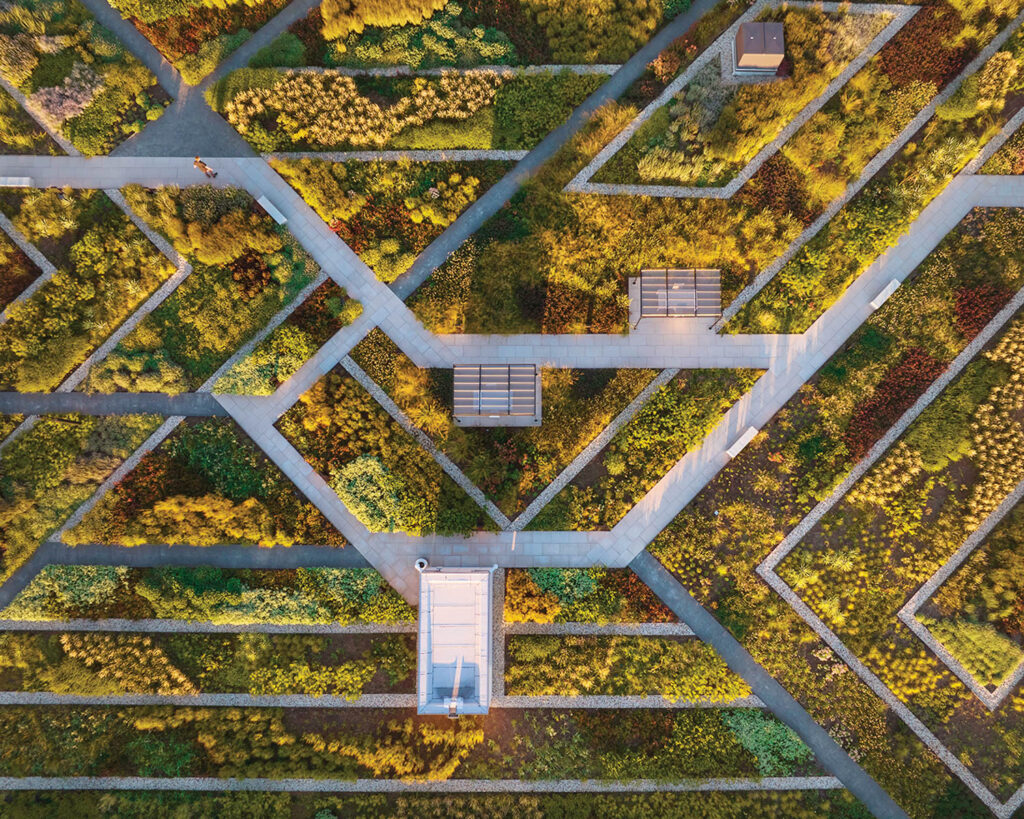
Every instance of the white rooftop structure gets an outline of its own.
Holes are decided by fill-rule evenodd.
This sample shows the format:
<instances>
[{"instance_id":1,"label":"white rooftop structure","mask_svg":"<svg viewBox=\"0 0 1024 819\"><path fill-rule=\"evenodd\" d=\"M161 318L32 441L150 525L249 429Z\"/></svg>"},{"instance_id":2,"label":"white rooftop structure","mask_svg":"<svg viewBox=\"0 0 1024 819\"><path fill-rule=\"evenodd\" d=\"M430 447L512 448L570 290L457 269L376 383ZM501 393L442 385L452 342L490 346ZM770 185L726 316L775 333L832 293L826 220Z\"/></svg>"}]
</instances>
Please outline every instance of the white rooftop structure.
<instances>
[{"instance_id":1,"label":"white rooftop structure","mask_svg":"<svg viewBox=\"0 0 1024 819\"><path fill-rule=\"evenodd\" d=\"M521 365L458 365L454 367L454 379L453 414L456 423L467 426L533 426L541 424L541 403L540 370L533 364Z\"/></svg>"},{"instance_id":2,"label":"white rooftop structure","mask_svg":"<svg viewBox=\"0 0 1024 819\"><path fill-rule=\"evenodd\" d=\"M667 318L692 317L718 317L721 313L720 271L703 269L645 269L640 272L640 276L632 279L630 289L631 313L635 313L635 306L638 300L640 309L638 318L654 317Z\"/></svg>"},{"instance_id":3,"label":"white rooftop structure","mask_svg":"<svg viewBox=\"0 0 1024 819\"><path fill-rule=\"evenodd\" d=\"M488 712L491 688L492 600L492 575L496 566L488 569L458 568L429 568L423 560L417 562L420 579L418 651L418 714L443 714L453 717L465 714L484 714Z\"/></svg>"}]
</instances>

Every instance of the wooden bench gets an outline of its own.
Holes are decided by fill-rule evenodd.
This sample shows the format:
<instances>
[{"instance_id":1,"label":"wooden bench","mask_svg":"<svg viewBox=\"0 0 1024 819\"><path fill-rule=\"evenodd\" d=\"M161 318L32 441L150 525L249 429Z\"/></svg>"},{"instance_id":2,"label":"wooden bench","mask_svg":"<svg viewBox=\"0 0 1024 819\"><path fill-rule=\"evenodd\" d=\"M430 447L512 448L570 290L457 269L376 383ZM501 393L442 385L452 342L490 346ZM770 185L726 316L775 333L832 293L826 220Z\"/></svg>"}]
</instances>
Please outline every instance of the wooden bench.
<instances>
[{"instance_id":1,"label":"wooden bench","mask_svg":"<svg viewBox=\"0 0 1024 819\"><path fill-rule=\"evenodd\" d=\"M32 181L31 177L2 176L4 177L0 177L0 187L32 187Z\"/></svg>"},{"instance_id":2,"label":"wooden bench","mask_svg":"<svg viewBox=\"0 0 1024 819\"><path fill-rule=\"evenodd\" d=\"M275 206L274 206L266 196L260 196L257 200L257 202L267 213L272 218L279 224L284 225L287 221L287 219L281 211Z\"/></svg>"}]
</instances>

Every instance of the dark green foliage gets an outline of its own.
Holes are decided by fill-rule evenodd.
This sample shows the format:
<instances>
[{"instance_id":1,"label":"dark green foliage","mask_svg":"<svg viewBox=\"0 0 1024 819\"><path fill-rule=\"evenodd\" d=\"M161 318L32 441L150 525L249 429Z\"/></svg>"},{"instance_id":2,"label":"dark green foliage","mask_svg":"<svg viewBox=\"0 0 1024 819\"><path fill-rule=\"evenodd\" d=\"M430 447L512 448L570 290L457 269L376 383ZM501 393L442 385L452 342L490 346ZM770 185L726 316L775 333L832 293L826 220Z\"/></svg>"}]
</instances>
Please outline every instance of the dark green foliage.
<instances>
[{"instance_id":1,"label":"dark green foliage","mask_svg":"<svg viewBox=\"0 0 1024 819\"><path fill-rule=\"evenodd\" d=\"M570 113L607 79L599 75L577 74L564 71L557 75L546 74L521 76L499 87L495 100L495 128L494 147L498 149L532 147L567 119Z\"/></svg>"}]
</instances>

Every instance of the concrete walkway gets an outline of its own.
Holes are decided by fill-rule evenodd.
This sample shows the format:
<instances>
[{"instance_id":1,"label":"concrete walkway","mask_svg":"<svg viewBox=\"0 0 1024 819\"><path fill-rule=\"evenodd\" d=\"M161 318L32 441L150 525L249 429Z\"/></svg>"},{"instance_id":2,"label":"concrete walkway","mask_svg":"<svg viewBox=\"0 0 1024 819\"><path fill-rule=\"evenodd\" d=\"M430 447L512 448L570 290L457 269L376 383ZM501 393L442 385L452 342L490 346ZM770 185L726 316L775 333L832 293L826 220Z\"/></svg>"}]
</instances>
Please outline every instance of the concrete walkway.
<instances>
[{"instance_id":1,"label":"concrete walkway","mask_svg":"<svg viewBox=\"0 0 1024 819\"><path fill-rule=\"evenodd\" d=\"M34 415L76 413L87 415L111 415L150 414L164 416L180 415L187 416L227 416L226 412L210 393L186 393L174 395L155 393L129 393L95 394L73 392L69 393L30 393L0 392L0 414L17 414Z\"/></svg>"},{"instance_id":2,"label":"concrete walkway","mask_svg":"<svg viewBox=\"0 0 1024 819\"><path fill-rule=\"evenodd\" d=\"M651 553L643 551L630 563L630 567L678 617L689 625L700 639L712 646L729 667L743 678L754 692L776 716L794 730L813 752L818 763L833 774L879 819L890 817L905 819L907 815L872 777L866 773L777 681L759 665L723 625L691 596Z\"/></svg>"}]
</instances>

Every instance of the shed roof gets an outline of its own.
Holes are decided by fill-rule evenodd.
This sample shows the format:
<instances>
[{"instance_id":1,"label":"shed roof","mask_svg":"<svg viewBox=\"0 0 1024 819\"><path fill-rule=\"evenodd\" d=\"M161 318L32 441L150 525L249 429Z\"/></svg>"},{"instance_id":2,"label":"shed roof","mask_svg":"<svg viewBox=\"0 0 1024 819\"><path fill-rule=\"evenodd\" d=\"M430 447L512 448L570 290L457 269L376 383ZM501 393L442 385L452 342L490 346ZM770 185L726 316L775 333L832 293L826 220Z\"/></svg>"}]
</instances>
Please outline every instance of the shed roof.
<instances>
[{"instance_id":1,"label":"shed roof","mask_svg":"<svg viewBox=\"0 0 1024 819\"><path fill-rule=\"evenodd\" d=\"M784 59L785 49L783 24L778 22L746 22L739 25L735 43L736 69L772 70L777 69Z\"/></svg>"}]
</instances>

